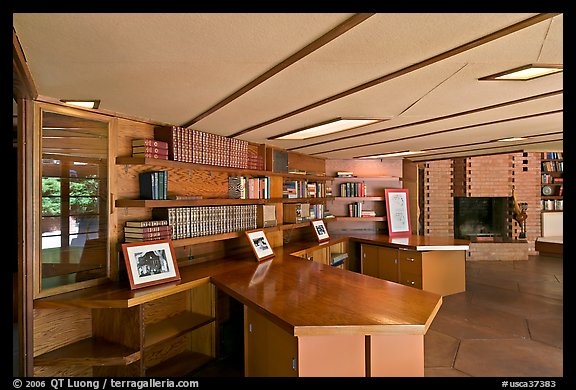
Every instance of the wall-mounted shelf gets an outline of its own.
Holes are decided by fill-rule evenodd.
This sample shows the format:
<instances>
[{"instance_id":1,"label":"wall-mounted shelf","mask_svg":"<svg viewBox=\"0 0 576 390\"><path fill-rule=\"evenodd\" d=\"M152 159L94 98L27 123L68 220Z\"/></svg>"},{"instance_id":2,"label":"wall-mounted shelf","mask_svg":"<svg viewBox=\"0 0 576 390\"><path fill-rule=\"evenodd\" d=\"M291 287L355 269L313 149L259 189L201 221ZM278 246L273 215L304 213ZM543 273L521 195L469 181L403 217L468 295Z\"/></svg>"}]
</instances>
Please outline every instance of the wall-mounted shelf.
<instances>
[{"instance_id":1,"label":"wall-mounted shelf","mask_svg":"<svg viewBox=\"0 0 576 390\"><path fill-rule=\"evenodd\" d=\"M227 167L212 165L198 164L176 161L149 158L131 157L116 157L116 165L152 165L167 168L171 168L195 170L212 171L223 172L240 175L255 176L278 176L286 178L309 180L323 181L332 179L332 177L325 176L282 173L263 170L252 170L248 169Z\"/></svg>"}]
</instances>

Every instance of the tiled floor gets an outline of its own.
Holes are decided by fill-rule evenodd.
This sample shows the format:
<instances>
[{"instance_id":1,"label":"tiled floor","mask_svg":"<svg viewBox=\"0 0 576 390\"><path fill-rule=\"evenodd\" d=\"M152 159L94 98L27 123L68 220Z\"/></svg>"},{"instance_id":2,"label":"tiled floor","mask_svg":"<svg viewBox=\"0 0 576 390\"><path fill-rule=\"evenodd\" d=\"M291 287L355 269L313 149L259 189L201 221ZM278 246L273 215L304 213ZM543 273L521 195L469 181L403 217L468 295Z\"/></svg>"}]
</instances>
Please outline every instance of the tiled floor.
<instances>
[{"instance_id":1,"label":"tiled floor","mask_svg":"<svg viewBox=\"0 0 576 390\"><path fill-rule=\"evenodd\" d=\"M466 268L467 292L444 297L443 304L425 337L425 376L520 377L563 377L563 259L556 257L530 256L528 261L492 261L468 262Z\"/></svg>"}]
</instances>

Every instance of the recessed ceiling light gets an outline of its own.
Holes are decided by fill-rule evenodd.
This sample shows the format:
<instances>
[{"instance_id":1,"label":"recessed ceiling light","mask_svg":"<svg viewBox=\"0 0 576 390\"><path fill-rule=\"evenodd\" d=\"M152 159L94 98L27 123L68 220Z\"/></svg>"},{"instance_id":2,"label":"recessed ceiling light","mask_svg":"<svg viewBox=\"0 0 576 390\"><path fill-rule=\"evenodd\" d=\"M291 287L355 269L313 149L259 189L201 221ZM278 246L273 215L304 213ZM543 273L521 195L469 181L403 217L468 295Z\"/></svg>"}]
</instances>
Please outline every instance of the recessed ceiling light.
<instances>
[{"instance_id":1,"label":"recessed ceiling light","mask_svg":"<svg viewBox=\"0 0 576 390\"><path fill-rule=\"evenodd\" d=\"M527 137L511 137L507 138L499 139L496 141L503 142L508 142L519 141L527 139Z\"/></svg>"},{"instance_id":2,"label":"recessed ceiling light","mask_svg":"<svg viewBox=\"0 0 576 390\"><path fill-rule=\"evenodd\" d=\"M501 80L524 81L556 73L563 71L563 65L553 64L530 64L481 78L478 80Z\"/></svg>"},{"instance_id":3,"label":"recessed ceiling light","mask_svg":"<svg viewBox=\"0 0 576 390\"><path fill-rule=\"evenodd\" d=\"M61 99L60 101L67 104L80 107L87 108L95 109L99 108L100 100L74 100L70 99L70 100L65 99Z\"/></svg>"},{"instance_id":4,"label":"recessed ceiling light","mask_svg":"<svg viewBox=\"0 0 576 390\"><path fill-rule=\"evenodd\" d=\"M410 155L425 153L424 151L402 151L400 152L395 152L391 153L374 155L359 157L360 158L364 159L381 158L396 157L400 157Z\"/></svg>"},{"instance_id":5,"label":"recessed ceiling light","mask_svg":"<svg viewBox=\"0 0 576 390\"><path fill-rule=\"evenodd\" d=\"M296 130L292 131L268 138L268 139L289 140L301 140L311 138L360 127L384 121L386 119L378 119L370 118L372 119L352 118L337 118L331 120Z\"/></svg>"}]
</instances>

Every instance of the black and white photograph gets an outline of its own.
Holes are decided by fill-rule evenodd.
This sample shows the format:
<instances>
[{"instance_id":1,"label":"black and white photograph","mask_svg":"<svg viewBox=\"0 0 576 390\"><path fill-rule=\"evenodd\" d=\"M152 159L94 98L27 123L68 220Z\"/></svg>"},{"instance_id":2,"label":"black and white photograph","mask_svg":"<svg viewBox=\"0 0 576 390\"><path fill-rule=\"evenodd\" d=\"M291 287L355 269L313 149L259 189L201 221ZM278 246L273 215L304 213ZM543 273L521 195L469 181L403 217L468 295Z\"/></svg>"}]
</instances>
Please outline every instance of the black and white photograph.
<instances>
[{"instance_id":1,"label":"black and white photograph","mask_svg":"<svg viewBox=\"0 0 576 390\"><path fill-rule=\"evenodd\" d=\"M272 248L266 237L266 236L263 230L253 230L251 231L246 231L246 235L254 252L256 256L258 261L264 260L274 256L274 253Z\"/></svg>"},{"instance_id":2,"label":"black and white photograph","mask_svg":"<svg viewBox=\"0 0 576 390\"><path fill-rule=\"evenodd\" d=\"M170 271L167 263L165 250L155 250L153 251L149 251L137 253L135 255L137 263L137 267L139 276L142 277L154 275Z\"/></svg>"},{"instance_id":3,"label":"black and white photograph","mask_svg":"<svg viewBox=\"0 0 576 390\"><path fill-rule=\"evenodd\" d=\"M122 244L126 267L127 272L131 288L134 289L167 282L170 281L181 280L173 247L170 240L153 240L155 241L127 243Z\"/></svg>"},{"instance_id":4,"label":"black and white photograph","mask_svg":"<svg viewBox=\"0 0 576 390\"><path fill-rule=\"evenodd\" d=\"M326 227L324 224L323 220L319 219L311 221L313 227L317 237L318 241L324 241L329 239L329 235Z\"/></svg>"}]
</instances>

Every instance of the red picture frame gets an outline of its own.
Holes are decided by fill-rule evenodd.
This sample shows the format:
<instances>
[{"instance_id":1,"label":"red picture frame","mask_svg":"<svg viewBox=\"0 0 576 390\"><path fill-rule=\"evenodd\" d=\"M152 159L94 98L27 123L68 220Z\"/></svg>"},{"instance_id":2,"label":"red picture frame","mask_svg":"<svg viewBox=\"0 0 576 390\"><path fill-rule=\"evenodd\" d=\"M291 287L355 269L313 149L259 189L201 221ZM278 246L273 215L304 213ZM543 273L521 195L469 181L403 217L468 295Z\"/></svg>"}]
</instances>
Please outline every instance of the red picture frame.
<instances>
[{"instance_id":1,"label":"red picture frame","mask_svg":"<svg viewBox=\"0 0 576 390\"><path fill-rule=\"evenodd\" d=\"M385 189L385 198L387 218L388 228L388 235L391 237L407 237L412 235L410 217L409 202L408 189L403 188L401 189Z\"/></svg>"},{"instance_id":2,"label":"red picture frame","mask_svg":"<svg viewBox=\"0 0 576 390\"><path fill-rule=\"evenodd\" d=\"M181 279L175 254L174 249L170 240L154 240L152 241L125 243L122 244L122 248L131 289L135 289L164 283L172 281L177 281Z\"/></svg>"}]
</instances>

